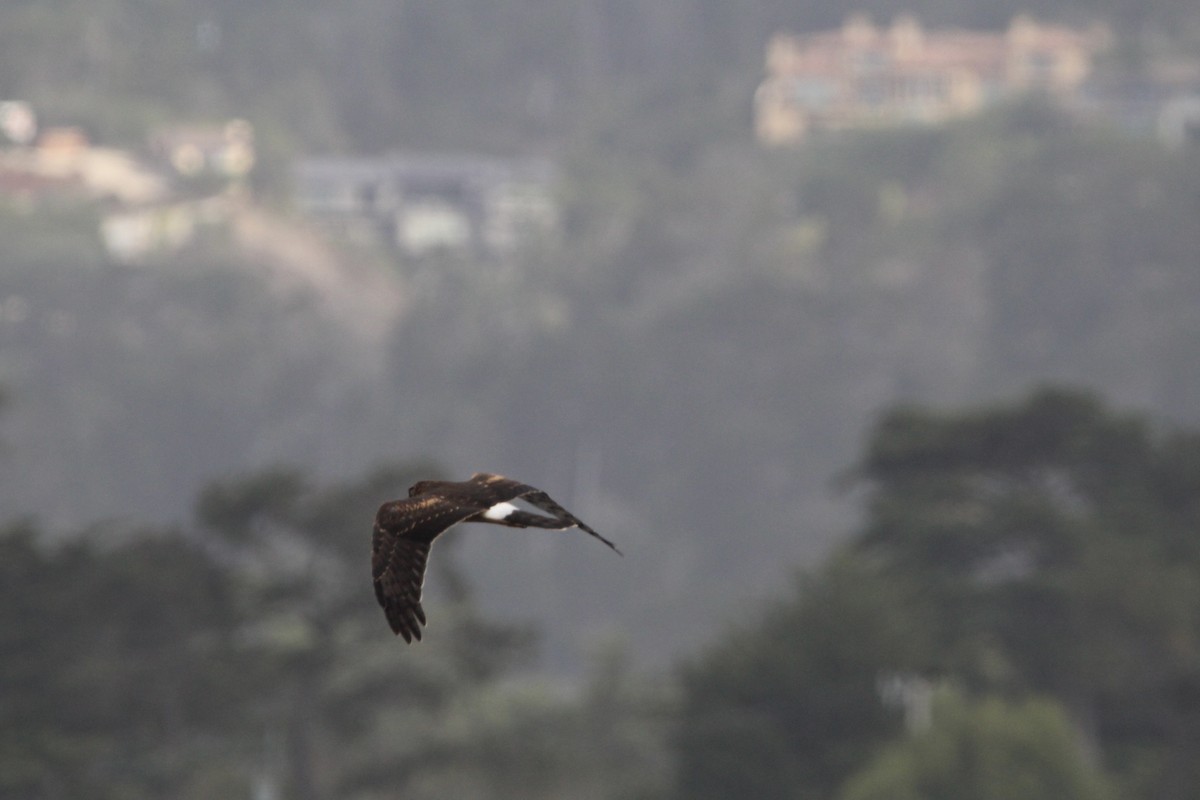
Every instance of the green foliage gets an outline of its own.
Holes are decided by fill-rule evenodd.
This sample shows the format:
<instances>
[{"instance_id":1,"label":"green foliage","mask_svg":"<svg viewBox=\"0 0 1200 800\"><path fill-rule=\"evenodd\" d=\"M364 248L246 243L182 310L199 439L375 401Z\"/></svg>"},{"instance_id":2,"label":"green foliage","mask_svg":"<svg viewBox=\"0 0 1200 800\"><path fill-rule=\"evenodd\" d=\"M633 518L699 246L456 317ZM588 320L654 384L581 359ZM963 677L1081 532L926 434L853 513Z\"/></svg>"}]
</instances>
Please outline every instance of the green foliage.
<instances>
[{"instance_id":1,"label":"green foliage","mask_svg":"<svg viewBox=\"0 0 1200 800\"><path fill-rule=\"evenodd\" d=\"M591 684L577 693L511 676L532 654L533 636L526 627L486 619L457 567L453 536L439 543L425 599L435 624L419 646L406 647L390 634L372 595L369 578L369 522L378 504L433 470L399 467L379 470L354 483L319 489L294 470L274 470L211 486L198 500L199 525L182 532L138 530L114 523L83 532L75 542L50 549L32 526L14 526L0 533L0 786L4 797L172 797L246 796L259 790L296 798L368 798L379 797L546 798L582 791L616 797L649 797L669 780L662 743L671 708L667 691L633 676L618 653L600 661Z\"/></svg>"},{"instance_id":2,"label":"green foliage","mask_svg":"<svg viewBox=\"0 0 1200 800\"><path fill-rule=\"evenodd\" d=\"M1198 783L1190 752L1200 721L1200 560L1194 537L1200 526L1200 441L1192 431L1158 432L1142 417L1114 412L1090 393L1043 388L1018 403L950 413L905 406L886 414L873 432L857 474L869 487L864 528L824 571L757 622L730 634L685 670L677 740L679 797L821 797L841 791L844 798L1067 797L1189 797ZM923 725L920 692L898 695L889 688L894 682L962 686L975 701L953 691L936 702L931 729L900 739L900 704L910 729Z\"/></svg>"},{"instance_id":3,"label":"green foliage","mask_svg":"<svg viewBox=\"0 0 1200 800\"><path fill-rule=\"evenodd\" d=\"M670 765L663 747L673 708L667 688L633 675L620 652L598 653L592 672L581 692L569 692L532 677L457 696L440 723L427 732L428 753L437 766L418 771L407 787L405 796L426 800L448 797L510 798L607 797L627 799L661 797L670 781Z\"/></svg>"},{"instance_id":4,"label":"green foliage","mask_svg":"<svg viewBox=\"0 0 1200 800\"><path fill-rule=\"evenodd\" d=\"M251 636L261 644L272 686L258 707L262 725L283 740L281 778L288 794L299 797L342 796L349 786L358 792L382 788L414 769L430 743L410 737L393 743L380 738L380 731L417 724L415 720L453 705L463 693L483 688L529 650L529 635L517 628L492 624L476 615L460 580L449 583L460 590L442 624L448 634L440 649L436 632L429 637L434 655L418 649L413 659L397 660L406 653L381 626L368 579L368 522L379 505L419 478L429 476L411 469L383 469L356 484L313 490L293 471L277 471L210 487L199 500L198 515L210 539L237 564L254 618ZM453 554L442 547L434 564L434 575L452 566ZM322 770L314 767L320 759L328 762Z\"/></svg>"},{"instance_id":5,"label":"green foliage","mask_svg":"<svg viewBox=\"0 0 1200 800\"><path fill-rule=\"evenodd\" d=\"M113 799L157 793L185 796L192 788L240 767L236 742L223 736L239 725L240 714L253 697L253 662L235 638L236 604L232 581L198 547L170 534L154 535L108 551L80 544L49 551L37 542L33 529L20 528L0 534L0 615L0 669L5 690L0 701L0 792L9 797L87 796Z\"/></svg>"},{"instance_id":6,"label":"green foliage","mask_svg":"<svg viewBox=\"0 0 1200 800\"><path fill-rule=\"evenodd\" d=\"M1155 434L1144 419L1114 413L1087 393L1043 389L1020 404L952 415L914 409L894 411L880 423L860 469L873 486L870 522L855 546L863 554L921 582L931 610L939 669L987 690L1050 693L1060 700L1093 746L1099 746L1130 780L1142 770L1137 754L1148 749L1182 754L1185 734L1200 725L1200 708L1187 698L1200 676L1200 558L1193 533L1200 528L1195 502L1179 499L1200 492L1195 434ZM1192 778L1180 760L1169 758L1135 791L1152 793Z\"/></svg>"},{"instance_id":7,"label":"green foliage","mask_svg":"<svg viewBox=\"0 0 1200 800\"><path fill-rule=\"evenodd\" d=\"M422 147L567 152L565 241L520 265L445 264L410 277L411 304L386 351L350 337L309 297L278 293L247 260L209 252L128 270L101 257L93 211L68 205L35 215L13 206L0 218L0 377L8 388L4 505L62 526L116 514L176 518L200 481L282 458L342 475L387 452L427 452L573 474L584 495L644 544L637 569L603 597L642 652L669 653L781 573L782 564L824 548L813 531L839 529L845 508L824 498L823 478L851 458L868 414L899 396L953 402L1045 378L1070 378L1179 420L1195 422L1200 395L1195 349L1200 160L1072 122L1044 106L1022 106L942 129L845 135L794 153L763 153L750 141L747 109L769 32L837 26L846 10L839 3L589 2L548 8L543 2L112 2L10 3L0 9L0 68L7 96L33 99L45 123L82 123L101 141L135 144L158 122L249 115L277 186L290 153ZM582 788L639 797L663 790L660 738L671 694L602 672L583 701L538 684L503 682L530 652L529 631L481 618L452 552L439 551L440 632L403 659L381 628L365 579L362 519L410 473L321 490L298 468L210 486L196 509L202 534L114 548L46 550L16 534L7 544L3 668L26 693L5 694L3 775L14 795L92 795L96 775L118 795L236 796L262 780L300 796L555 796ZM905 408L877 428L862 465L873 492L862 537L791 599L684 669L678 734L681 796L829 796L899 730L898 712L877 702L880 672L949 674L979 693L1052 695L1133 796L1184 797L1200 782L1191 749L1200 734L1197 547L1200 440L1187 432L1160 437L1146 421L1114 414L1092 396L1046 391L1020 404L955 415ZM557 625L574 633L593 617L586 569L517 555L496 580L558 599ZM955 5L938 0L908 6L928 22L1002 25L1015 10L1082 20L1096 10L1075 0ZM1125 33L1196 19L1191 0L1107 1ZM60 575L109 602L111 621L85 623L92 596L53 597ZM42 630L16 612L44 607L57 623Z\"/></svg>"},{"instance_id":8,"label":"green foliage","mask_svg":"<svg viewBox=\"0 0 1200 800\"><path fill-rule=\"evenodd\" d=\"M361 320L334 299L281 291L253 258L194 253L133 271L67 253L51 259L7 257L4 302L32 310L22 322L4 321L0 377L12 387L11 448L25 466L0 489L25 511L53 508L51 526L128 512L175 519L207 478L281 461L345 475L396 452L427 452L450 464L494 464L514 473L571 472L586 453L614 524L655 538L647 573L669 570L668 559L691 565L680 585L628 576L613 612L657 655L694 641L745 587L782 579L789 562L823 555L851 508L826 492L826 476L853 459L867 420L897 398L954 402L997 395L1042 379L1070 380L1184 423L1198 420L1200 375L1193 367L1199 302L1194 263L1200 179L1194 156L1115 136L1032 104L942 128L837 135L795 152L762 152L751 139L747 114L766 33L778 25L836 25L844 11L831 3L807 10L755 2L737 13L673 2L657 20L684 19L729 48L747 48L732 72L614 82L616 87L544 94L587 106L549 152L562 153L566 229L562 241L512 263L446 262L401 268L406 303L392 332L355 337ZM221 28L221 49L199 73L285 123L258 127L261 141L308 150L459 145L468 139L502 151L510 139L540 144L526 101L541 65L581 56L588 14L523 6L513 17L459 3L394 7L358 0L334 9L325 2L200 5L173 18L170 39L209 19ZM525 584L574 602L588 569L545 570L514 557L517 578L484 589ZM587 4L605 23L593 44L641 50L645 44L612 42L607 32L635 32L650 6ZM740 487L716 508L682 465L700 464L712 485ZM632 56L599 69L598 84L642 68ZM508 54L521 61L523 79L494 85ZM702 591L703 575L719 569L730 578L718 591ZM759 546L745 547L726 530L755 529ZM128 21L123 0L94 11ZM82 224L46 247L95 233ZM550 67L551 82L574 82L577 73ZM440 135L407 139L408 126L428 126ZM361 128L342 102L375 116ZM492 117L498 105L517 118L514 129ZM275 69L294 49L304 50L303 63ZM397 39L414 40L403 54L388 50ZM66 64L44 67L52 83Z\"/></svg>"},{"instance_id":9,"label":"green foliage","mask_svg":"<svg viewBox=\"0 0 1200 800\"><path fill-rule=\"evenodd\" d=\"M916 666L922 634L911 611L910 590L900 582L886 579L867 565L844 559L801 583L794 597L770 610L762 620L734 633L684 670L682 708L678 727L679 796L690 798L796 798L830 793L879 744L899 731L898 715L878 702L877 683L882 670Z\"/></svg>"},{"instance_id":10,"label":"green foliage","mask_svg":"<svg viewBox=\"0 0 1200 800\"><path fill-rule=\"evenodd\" d=\"M1088 765L1066 716L1053 700L1030 700L1014 704L993 697L972 701L956 691L944 688L934 700L931 727L892 744L846 783L839 800L944 800L967 797L977 800L1101 800L1115 796L1103 777Z\"/></svg>"}]
</instances>

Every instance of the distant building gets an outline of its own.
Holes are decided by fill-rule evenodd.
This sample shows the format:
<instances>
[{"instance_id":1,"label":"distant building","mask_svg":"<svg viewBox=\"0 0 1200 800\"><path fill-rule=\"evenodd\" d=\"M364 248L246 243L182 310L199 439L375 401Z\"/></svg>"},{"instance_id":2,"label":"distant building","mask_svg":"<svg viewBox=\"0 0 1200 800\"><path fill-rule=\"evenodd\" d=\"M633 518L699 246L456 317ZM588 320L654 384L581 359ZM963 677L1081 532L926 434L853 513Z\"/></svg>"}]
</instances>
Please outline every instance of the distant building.
<instances>
[{"instance_id":1,"label":"distant building","mask_svg":"<svg viewBox=\"0 0 1200 800\"><path fill-rule=\"evenodd\" d=\"M193 243L202 232L226 228L231 212L227 199L218 196L197 200L168 202L136 208L121 208L113 210L103 216L100 226L100 233L106 250L113 259L125 263L137 264L156 256L177 252Z\"/></svg>"},{"instance_id":2,"label":"distant building","mask_svg":"<svg viewBox=\"0 0 1200 800\"><path fill-rule=\"evenodd\" d=\"M295 172L295 199L300 210L351 237L379 240L408 257L418 258L439 252L466 253L488 257L502 257L553 234L558 228L558 207L553 197L554 169L548 162L536 159L505 159L471 155L395 155L377 158L310 158L299 163Z\"/></svg>"},{"instance_id":3,"label":"distant building","mask_svg":"<svg viewBox=\"0 0 1200 800\"><path fill-rule=\"evenodd\" d=\"M203 236L225 232L233 212L229 197L220 194L198 199L183 199L173 190L167 169L156 168L127 150L96 146L80 126L55 126L38 128L33 110L26 102L0 101L0 207L28 212L56 206L92 205L100 214L100 236L110 258L127 263L146 263L155 257L179 251ZM180 175L217 174L231 179L245 175L253 164L253 133L248 124L237 121L214 128L181 127L162 129L152 140L158 154Z\"/></svg>"},{"instance_id":4,"label":"distant building","mask_svg":"<svg viewBox=\"0 0 1200 800\"><path fill-rule=\"evenodd\" d=\"M888 28L877 27L865 14L853 14L839 30L802 35L778 34L771 39L766 50L766 76L757 90L755 100L756 135L764 145L796 144L812 131L889 126L910 123L937 123L977 112L991 104L1023 92L1034 91L1065 98L1077 92L1091 73L1094 55L1109 45L1112 35L1102 26L1080 29L1039 23L1027 15L1015 16L1006 32L987 32L953 29L926 29L911 15L900 15Z\"/></svg>"},{"instance_id":5,"label":"distant building","mask_svg":"<svg viewBox=\"0 0 1200 800\"><path fill-rule=\"evenodd\" d=\"M220 124L177 125L161 128L150 135L149 144L151 152L177 175L188 178L210 175L231 179L243 178L250 172L256 161L255 139L253 126L245 120L236 119Z\"/></svg>"},{"instance_id":6,"label":"distant building","mask_svg":"<svg viewBox=\"0 0 1200 800\"><path fill-rule=\"evenodd\" d=\"M48 199L73 197L93 201L105 201L127 206L144 205L162 201L168 194L167 182L123 150L92 146L84 130L74 127L49 127L41 131L32 147L20 147L0 151L0 195L16 199L25 204Z\"/></svg>"}]
</instances>

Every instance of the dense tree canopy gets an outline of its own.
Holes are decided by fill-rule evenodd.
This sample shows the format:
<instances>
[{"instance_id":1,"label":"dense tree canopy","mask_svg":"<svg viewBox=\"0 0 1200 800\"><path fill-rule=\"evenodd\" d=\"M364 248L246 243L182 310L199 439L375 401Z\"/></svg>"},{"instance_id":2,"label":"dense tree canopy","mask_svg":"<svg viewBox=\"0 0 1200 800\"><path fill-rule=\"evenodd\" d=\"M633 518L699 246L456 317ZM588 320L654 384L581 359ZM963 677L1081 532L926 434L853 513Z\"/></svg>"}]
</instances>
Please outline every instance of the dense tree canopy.
<instances>
[{"instance_id":1,"label":"dense tree canopy","mask_svg":"<svg viewBox=\"0 0 1200 800\"><path fill-rule=\"evenodd\" d=\"M884 750L869 766L849 781L838 796L842 800L936 800L940 798L967 797L984 800L1104 800L1114 796L1108 783L1088 763L1065 716L1055 703L1031 699L1015 705L994 697L972 702L950 689L935 699L930 726Z\"/></svg>"},{"instance_id":2,"label":"dense tree canopy","mask_svg":"<svg viewBox=\"0 0 1200 800\"><path fill-rule=\"evenodd\" d=\"M564 793L627 797L906 798L975 797L1188 798L1200 784L1192 749L1200 727L1200 565L1193 536L1200 521L1200 434L1158 429L1145 418L1116 412L1086 393L1047 388L1015 404L952 412L901 406L880 420L855 472L868 486L866 523L833 560L800 580L792 594L757 612L680 667L673 687L633 675L618 645L595 652L590 678L571 690L515 676L532 651L530 629L483 615L448 538L433 563L430 602L440 621L421 645L404 648L387 630L369 589L365 524L376 503L417 474L410 468L382 470L354 483L320 489L293 470L274 470L211 485L197 501L196 521L178 530L150 530L112 521L54 546L29 523L11 523L0 536L0 673L7 690L0 699L0 786L14 797L210 796L274 790L298 798L351 797L557 797Z\"/></svg>"},{"instance_id":3,"label":"dense tree canopy","mask_svg":"<svg viewBox=\"0 0 1200 800\"><path fill-rule=\"evenodd\" d=\"M685 674L680 750L682 796L798 797L833 791L855 770L867 770L845 785L845 798L874 798L885 785L909 798L941 797L944 790L971 796L1103 796L1103 779L1071 760L1082 754L1113 774L1124 797L1191 797L1199 780L1188 754L1200 725L1200 562L1195 537L1200 525L1200 437L1193 431L1156 431L1146 419L1113 411L1087 393L1046 389L1014 404L956 413L900 407L880 420L857 470L868 485L869 519L838 560L810 578L810 587L709 654ZM905 677L932 685L959 683L970 695L935 703L933 729L897 743L867 769L870 743L898 736L897 721L887 724L888 681ZM993 773L1028 749L1061 754L1029 768L1032 784L1002 780ZM978 763L956 748L983 749ZM811 724L819 733L809 740L797 734ZM825 776L804 771L809 762L822 765ZM946 762L947 747L966 761Z\"/></svg>"},{"instance_id":4,"label":"dense tree canopy","mask_svg":"<svg viewBox=\"0 0 1200 800\"><path fill-rule=\"evenodd\" d=\"M291 470L275 470L210 486L198 500L197 523L182 530L140 530L113 523L54 548L31 526L14 525L0 533L0 771L0 793L10 798L250 796L261 791L289 798L455 797L528 798L561 796L565 786L612 787L637 797L663 784L668 776L661 744L669 707L661 690L631 676L618 652L598 661L597 674L573 695L532 680L514 681L514 667L528 661L535 641L530 628L483 615L456 563L453 536L440 543L429 592L440 623L418 647L407 648L390 634L369 587L369 523L377 504L415 474L404 468L382 470L355 483L319 489Z\"/></svg>"},{"instance_id":5,"label":"dense tree canopy","mask_svg":"<svg viewBox=\"0 0 1200 800\"><path fill-rule=\"evenodd\" d=\"M263 160L258 183L286 198L290 157L303 153L465 148L559 156L563 237L509 264L458 258L385 265L404 305L364 337L362 305L340 309L319 291L289 291L261 260L219 237L135 267L105 257L96 231L103 205L13 200L0 206L0 377L6 402L0 446L0 794L17 797L489 797L877 797L878 788L966 794L984 774L944 752L976 754L988 769L1037 762L1036 788L1079 797L1192 798L1200 784L1200 441L1198 412L1200 158L1031 102L944 127L838 135L790 152L763 152L752 142L749 109L767 35L839 24L844 3L590 0L555 6L527 1L67 2L0 6L0 99L31 99L45 123L81 124L99 141L139 149L157 124L249 116ZM552 476L584 517L627 547L622 571L601 572L574 551L500 536L440 552L430 584L440 623L419 649L402 649L387 633L366 581L366 526L376 503L406 486L416 467L369 472L374 462L425 454L453 468ZM913 10L928 23L1001 26L1018 10L1078 23L1106 13L1128 49L1188 47L1198 41L1195 0L969 2L862 3L879 18ZM538 604L559 664L584 665L572 687L528 674L535 633L497 610ZM921 732L887 686L953 691ZM1044 390L1012 403L946 410L1049 380L1084 385L1138 414L1119 413L1087 392ZM826 478L856 457L867 421L888 406L853 470L858 490L831 499ZM633 667L668 660L699 641L713 642L667 677L644 681ZM756 605L798 561L807 576L767 610ZM818 564L860 511L851 541ZM1030 788L984 778L997 795ZM459 560L492 565L466 579Z\"/></svg>"},{"instance_id":6,"label":"dense tree canopy","mask_svg":"<svg viewBox=\"0 0 1200 800\"><path fill-rule=\"evenodd\" d=\"M0 785L5 796L61 798L84 796L111 798L163 793L185 795L225 786L240 768L239 740L228 735L241 727L246 707L252 703L257 669L251 653L236 641L237 593L230 577L193 545L173 535L139 536L122 547L101 549L81 544L50 550L38 542L32 529L19 527L0 534L2 664L4 691L0 699Z\"/></svg>"},{"instance_id":7,"label":"dense tree canopy","mask_svg":"<svg viewBox=\"0 0 1200 800\"><path fill-rule=\"evenodd\" d=\"M924 632L918 627L904 588L856 562L835 562L821 577L803 582L791 601L772 608L683 670L684 698L678 727L679 798L785 798L830 794L879 744L900 731L900 714L878 702L877 682L882 671L916 666Z\"/></svg>"},{"instance_id":8,"label":"dense tree canopy","mask_svg":"<svg viewBox=\"0 0 1200 800\"><path fill-rule=\"evenodd\" d=\"M136 267L111 263L98 248L95 208L3 212L0 378L10 390L7 445L22 465L0 487L0 496L18 513L36 511L50 528L125 514L157 522L183 519L189 499L211 477L292 462L320 476L353 474L403 454L434 456L458 475L482 468L547 478L580 493L579 514L626 542L647 542L645 573L595 574L581 558L548 569L520 551L482 543L471 557L503 560L508 572L478 588L492 602L518 584L570 607L562 634L618 621L634 631L636 650L663 658L703 639L708 622L785 579L787 564L820 558L852 520L852 504L827 492L827 478L855 458L866 425L879 409L899 399L957 403L1049 379L1089 386L1119 402L1186 424L1200 423L1200 373L1193 369L1200 302L1194 259L1200 178L1195 153L1122 137L1035 104L947 127L844 135L792 153L761 152L742 130L717 136L676 106L670 127L636 104L562 162L563 237L513 264L450 258L373 270L399 300L381 315L366 301L325 296L334 281L293 291L258 257L212 241ZM730 579L701 592L701 576L720 568ZM710 485L739 488L719 504L707 502ZM757 531L753 548L726 533L740 528ZM613 579L622 581L618 600L599 606Z\"/></svg>"}]
</instances>

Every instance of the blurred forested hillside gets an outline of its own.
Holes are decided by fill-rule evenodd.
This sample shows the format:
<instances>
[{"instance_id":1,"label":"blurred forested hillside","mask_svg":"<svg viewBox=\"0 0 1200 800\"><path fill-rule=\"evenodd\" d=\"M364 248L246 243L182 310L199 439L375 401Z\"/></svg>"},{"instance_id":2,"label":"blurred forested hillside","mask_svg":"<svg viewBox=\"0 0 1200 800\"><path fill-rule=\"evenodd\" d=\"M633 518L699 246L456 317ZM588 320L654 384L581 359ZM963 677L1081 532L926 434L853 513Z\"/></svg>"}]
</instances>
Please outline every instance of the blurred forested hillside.
<instances>
[{"instance_id":1,"label":"blurred forested hillside","mask_svg":"<svg viewBox=\"0 0 1200 800\"><path fill-rule=\"evenodd\" d=\"M1104 69L1197 50L1200 12L1193 0L813 3L601 0L489 2L69 0L0 3L0 98L30 100L44 124L81 125L95 141L139 153L158 124L243 117L253 122L261 160L226 229L206 230L181 251L124 265L106 255L97 232L107 204L4 194L0 213L0 796L20 798L713 798L1195 798L1200 704L1200 148L1177 148L1028 99L943 128L846 133L771 152L752 141L750 106L769 33L837 26L847 11L914 12L930 25L1003 26L1018 10L1074 24L1109 21L1119 40ZM399 149L545 155L558 166L562 236L503 261L447 253L417 262L324 238L288 205L293 158L335 152L375 155ZM622 547L622 559L582 535L472 526L439 540L427 583L428 634L411 648L389 635L367 580L371 513L420 476L463 477L477 469L497 470L539 485Z\"/></svg>"},{"instance_id":2,"label":"blurred forested hillside","mask_svg":"<svg viewBox=\"0 0 1200 800\"><path fill-rule=\"evenodd\" d=\"M1200 227L1200 155L1079 122L1032 102L940 129L850 134L793 151L762 152L751 139L749 110L765 37L776 28L815 29L840 23L842 4L671 2L481 3L113 3L11 3L0 8L0 95L32 100L46 122L81 124L99 140L137 148L157 122L242 116L254 122L264 154L263 185L285 198L288 158L308 152L462 148L553 154L562 168L563 239L508 265L447 258L389 272L404 302L381 336L363 336L354 304L332 310L312 288L279 287L252 256L227 242L202 242L183 254L134 267L109 262L96 239L95 209L5 207L0 215L0 380L9 399L0 425L3 517L35 516L57 533L114 517L155 523L185 519L201 486L283 462L335 481L382 463L425 461L461 477L479 468L505 472L540 485L618 543L630 557L619 562L587 541L476 530L461 546L487 606L546 624L551 658L570 664L577 644L617 630L640 658L660 659L695 643L779 584L794 564L818 558L852 522L853 498L832 491L879 410L898 400L952 403L1013 395L1042 380L1069 380L1166 419L1195 425L1200 414ZM1198 15L1190 2L956 4L862 4L882 17L913 10L930 24L1002 25L1018 9L1076 22L1104 14L1134 52L1170 32L1176 42L1195 42Z\"/></svg>"},{"instance_id":3,"label":"blurred forested hillside","mask_svg":"<svg viewBox=\"0 0 1200 800\"><path fill-rule=\"evenodd\" d=\"M595 646L585 678L566 685L530 669L537 628L505 621L472 591L463 538L446 537L431 562L430 626L422 643L406 646L387 635L362 570L362 521L381 499L431 468L412 463L322 485L297 470L275 469L211 484L200 493L194 516L172 528L109 524L54 547L29 522L0 527L0 795L18 798L236 797L325 798L613 798L730 800L743 797L937 800L946 797L1092 800L1195 797L1200 775L1194 753L1200 710L1200 429L1166 427L1081 392L1045 388L1014 402L943 410L911 405L894 407L876 423L849 476L863 493L864 521L823 566L809 568L769 604L744 605L737 624L711 627L709 643L669 670L638 672L619 640Z\"/></svg>"}]
</instances>

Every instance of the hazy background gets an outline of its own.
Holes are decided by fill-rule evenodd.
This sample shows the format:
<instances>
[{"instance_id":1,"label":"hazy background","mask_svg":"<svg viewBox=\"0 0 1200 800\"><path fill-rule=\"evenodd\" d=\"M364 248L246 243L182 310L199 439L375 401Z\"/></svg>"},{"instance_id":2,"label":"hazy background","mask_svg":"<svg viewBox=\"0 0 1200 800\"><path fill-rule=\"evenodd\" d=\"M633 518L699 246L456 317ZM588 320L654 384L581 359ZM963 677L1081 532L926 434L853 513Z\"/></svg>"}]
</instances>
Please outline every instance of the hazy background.
<instances>
[{"instance_id":1,"label":"hazy background","mask_svg":"<svg viewBox=\"0 0 1200 800\"><path fill-rule=\"evenodd\" d=\"M373 502L402 494L415 475L497 471L540 486L624 549L622 560L586 537L471 527L452 534L456 576L430 574L430 647L468 594L486 618L536 629L539 645L527 668L574 681L608 648L660 675L789 588L796 568L817 566L865 517L861 493L837 483L862 457L874 421L897 402L947 409L1018 399L1047 381L1083 387L1164 427L1200 425L1200 153L1102 119L1085 123L1038 102L1016 103L950 126L831 136L792 150L764 150L754 142L751 109L769 34L837 27L849 10L916 13L926 25L1002 28L1018 10L1072 24L1107 21L1119 39L1103 70L1133 69L1157 56L1197 53L1200 17L1192 0L865 3L678 0L231 2L61 1L0 4L0 99L29 100L44 125L80 125L94 142L142 154L156 125L240 118L254 124L259 158L232 231L132 266L106 256L96 231L104 205L66 199L33 205L11 196L0 202L0 506L5 520L25 519L43 542L127 543L141 530L199 541L232 517L196 515L205 486L233 488L270 468L301 476L285 487L366 486L357 509L362 563L348 601L374 615L366 566ZM559 172L562 236L506 263L452 256L414 263L387 252L323 240L293 207L292 167L308 155L382 155L395 150L551 158ZM379 617L374 635L393 647L383 659L409 658ZM286 563L291 546L274 542L260 569ZM228 564L236 548L203 543ZM247 236L258 213L274 227ZM304 521L319 546L319 514Z\"/></svg>"}]
</instances>

